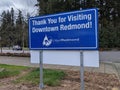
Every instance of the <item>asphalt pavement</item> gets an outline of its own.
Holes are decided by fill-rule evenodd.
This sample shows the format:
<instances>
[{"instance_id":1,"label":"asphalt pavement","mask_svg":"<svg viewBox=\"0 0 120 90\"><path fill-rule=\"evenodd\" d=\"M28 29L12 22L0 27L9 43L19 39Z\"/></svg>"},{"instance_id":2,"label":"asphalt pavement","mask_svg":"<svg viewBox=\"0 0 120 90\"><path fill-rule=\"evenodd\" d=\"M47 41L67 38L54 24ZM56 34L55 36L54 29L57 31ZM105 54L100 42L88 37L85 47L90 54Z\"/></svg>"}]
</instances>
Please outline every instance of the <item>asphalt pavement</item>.
<instances>
[{"instance_id":1,"label":"asphalt pavement","mask_svg":"<svg viewBox=\"0 0 120 90\"><path fill-rule=\"evenodd\" d=\"M101 63L102 62L116 62L120 63L120 51L100 51L99 55ZM25 51L19 50L15 50L3 49L2 52L5 53L24 53L22 52L26 53L30 53L30 51L28 50L23 50Z\"/></svg>"},{"instance_id":2,"label":"asphalt pavement","mask_svg":"<svg viewBox=\"0 0 120 90\"><path fill-rule=\"evenodd\" d=\"M116 62L120 63L120 51L101 51L100 54L100 61L107 62L115 62L118 63Z\"/></svg>"}]
</instances>

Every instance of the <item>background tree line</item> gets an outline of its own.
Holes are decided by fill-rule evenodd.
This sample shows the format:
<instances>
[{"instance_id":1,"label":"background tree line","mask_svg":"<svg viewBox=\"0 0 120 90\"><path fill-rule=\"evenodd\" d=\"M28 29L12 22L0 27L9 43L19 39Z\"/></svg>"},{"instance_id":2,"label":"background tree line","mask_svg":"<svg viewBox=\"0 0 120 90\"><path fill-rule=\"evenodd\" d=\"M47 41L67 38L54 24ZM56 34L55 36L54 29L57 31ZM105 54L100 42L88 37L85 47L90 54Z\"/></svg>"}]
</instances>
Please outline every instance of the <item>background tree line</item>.
<instances>
[{"instance_id":1,"label":"background tree line","mask_svg":"<svg viewBox=\"0 0 120 90\"><path fill-rule=\"evenodd\" d=\"M13 8L10 9L12 10L3 11L1 17L2 19L1 20L2 24L1 22L0 33L1 40L0 42L1 44L0 45L3 47L10 47L14 45L18 45L28 47L28 25L27 21L28 22L26 18L23 16L22 11L18 10L18 13L16 17L15 14L15 13ZM26 16L29 17L29 14Z\"/></svg>"},{"instance_id":2,"label":"background tree line","mask_svg":"<svg viewBox=\"0 0 120 90\"><path fill-rule=\"evenodd\" d=\"M36 0L39 2L35 6L39 8L38 11L40 16L42 15L53 14L62 12L66 12L70 11L86 9L91 8L98 8L99 14L99 39L100 47L103 48L120 48L120 0ZM15 13L13 8L12 7L10 11L3 11L2 15L1 16L2 19L1 19L0 34L1 39L0 43L1 43L0 45L4 46L8 46L17 45L28 47L28 17L30 16L28 13L26 18L25 15L22 14L22 11L18 10L18 13L16 17L15 14Z\"/></svg>"}]
</instances>

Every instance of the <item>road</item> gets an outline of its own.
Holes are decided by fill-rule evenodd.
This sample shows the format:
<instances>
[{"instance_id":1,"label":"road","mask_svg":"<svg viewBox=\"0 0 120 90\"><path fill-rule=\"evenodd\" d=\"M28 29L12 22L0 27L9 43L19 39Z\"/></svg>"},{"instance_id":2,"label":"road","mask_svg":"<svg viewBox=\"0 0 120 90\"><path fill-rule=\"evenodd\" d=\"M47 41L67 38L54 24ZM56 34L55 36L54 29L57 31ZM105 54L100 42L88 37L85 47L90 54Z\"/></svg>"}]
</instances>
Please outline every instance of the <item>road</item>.
<instances>
[{"instance_id":1,"label":"road","mask_svg":"<svg viewBox=\"0 0 120 90\"><path fill-rule=\"evenodd\" d=\"M120 64L120 51L103 51L101 52L100 53L100 61L109 62L119 62Z\"/></svg>"},{"instance_id":2,"label":"road","mask_svg":"<svg viewBox=\"0 0 120 90\"><path fill-rule=\"evenodd\" d=\"M17 65L28 66L30 66L31 65L30 60L30 58L28 57L14 57L4 56L0 56L0 63L3 64Z\"/></svg>"},{"instance_id":3,"label":"road","mask_svg":"<svg viewBox=\"0 0 120 90\"><path fill-rule=\"evenodd\" d=\"M99 53L100 57L100 61L105 62L119 62L120 64L120 51L102 51ZM8 53L6 52L13 53L23 53L23 51L19 51L13 50L15 51L11 50L2 50L3 53ZM25 50L24 53L29 53L29 50Z\"/></svg>"}]
</instances>

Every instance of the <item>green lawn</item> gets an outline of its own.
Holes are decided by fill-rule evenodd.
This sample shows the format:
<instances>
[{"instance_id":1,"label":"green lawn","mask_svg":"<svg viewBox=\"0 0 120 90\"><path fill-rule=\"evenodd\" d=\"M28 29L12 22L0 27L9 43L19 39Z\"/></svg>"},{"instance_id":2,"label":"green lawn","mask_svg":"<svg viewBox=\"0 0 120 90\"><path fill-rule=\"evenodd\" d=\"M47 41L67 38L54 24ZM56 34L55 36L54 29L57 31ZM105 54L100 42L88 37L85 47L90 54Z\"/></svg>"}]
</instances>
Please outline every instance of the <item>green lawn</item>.
<instances>
[{"instance_id":1,"label":"green lawn","mask_svg":"<svg viewBox=\"0 0 120 90\"><path fill-rule=\"evenodd\" d=\"M19 77L14 81L12 82L17 83L27 83L36 85L40 84L39 83L40 78L39 80L40 73L39 72L39 68L35 68L22 66L18 66L10 65L0 64L0 68L1 68L3 69L4 67L4 71L0 72L0 79L2 78L6 78L18 75L21 75L19 74L23 71L25 71L28 73L24 73L26 74ZM48 69L44 69L43 72L43 77L44 75L43 81L44 79L44 84L51 86L55 86L60 85L61 82L60 82L65 76L65 72L60 70L54 70Z\"/></svg>"},{"instance_id":2,"label":"green lawn","mask_svg":"<svg viewBox=\"0 0 120 90\"><path fill-rule=\"evenodd\" d=\"M15 76L20 74L21 72L22 71L28 69L28 67L20 66L16 66L10 65L0 64L0 69L4 69L4 70L0 72L0 79L3 78L5 78Z\"/></svg>"},{"instance_id":3,"label":"green lawn","mask_svg":"<svg viewBox=\"0 0 120 90\"><path fill-rule=\"evenodd\" d=\"M60 85L60 81L64 78L65 74L63 71L59 70L44 69L43 72L44 80L44 84L51 86L55 86ZM37 68L33 70L26 75L22 77L21 77L16 81L19 82L26 82L37 85L38 83L39 85L39 79L40 81L39 76L40 76L39 69Z\"/></svg>"}]
</instances>

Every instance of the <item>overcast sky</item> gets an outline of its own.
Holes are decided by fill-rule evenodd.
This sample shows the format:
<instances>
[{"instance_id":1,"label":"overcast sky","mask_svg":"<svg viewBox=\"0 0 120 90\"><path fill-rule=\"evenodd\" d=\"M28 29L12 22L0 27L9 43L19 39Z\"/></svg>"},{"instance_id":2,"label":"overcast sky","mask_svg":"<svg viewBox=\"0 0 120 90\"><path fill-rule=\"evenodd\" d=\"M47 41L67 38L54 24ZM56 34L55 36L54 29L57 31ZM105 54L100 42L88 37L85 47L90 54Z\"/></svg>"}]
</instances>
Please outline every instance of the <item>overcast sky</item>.
<instances>
[{"instance_id":1,"label":"overcast sky","mask_svg":"<svg viewBox=\"0 0 120 90\"><path fill-rule=\"evenodd\" d=\"M13 7L15 11L16 14L18 10L18 9L22 11L24 15L25 14L28 12L32 15L30 16L34 16L37 12L37 7L36 9L35 5L37 2L37 0L0 0L0 15L3 11L4 10L9 10Z\"/></svg>"}]
</instances>

